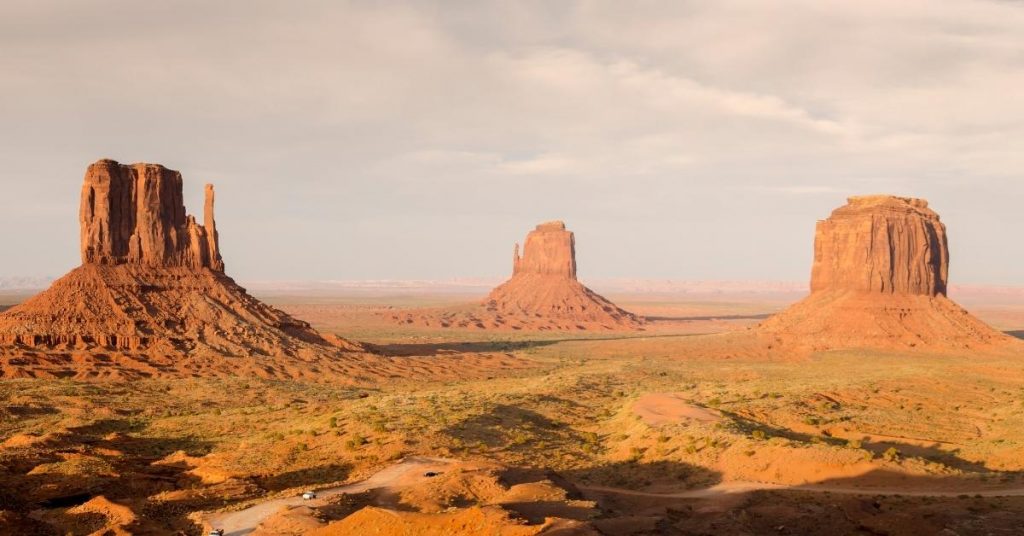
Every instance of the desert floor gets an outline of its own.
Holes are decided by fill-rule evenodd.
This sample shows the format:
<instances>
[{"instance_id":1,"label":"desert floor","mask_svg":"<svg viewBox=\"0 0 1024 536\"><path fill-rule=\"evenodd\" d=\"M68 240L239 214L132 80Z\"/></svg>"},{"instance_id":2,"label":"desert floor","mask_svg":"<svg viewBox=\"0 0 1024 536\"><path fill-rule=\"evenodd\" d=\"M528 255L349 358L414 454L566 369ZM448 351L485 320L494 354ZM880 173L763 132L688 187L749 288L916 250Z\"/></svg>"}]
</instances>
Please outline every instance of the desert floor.
<instances>
[{"instance_id":1,"label":"desert floor","mask_svg":"<svg viewBox=\"0 0 1024 536\"><path fill-rule=\"evenodd\" d=\"M386 321L390 311L414 306L447 307L473 299L467 295L361 296L264 295L260 297L322 330L369 343L395 361L414 355L449 367L476 352L506 355L492 374L461 381L392 381L374 385L344 386L240 378L87 382L56 380L8 380L0 382L0 525L41 534L87 534L122 521L136 533L199 533L208 511L236 511L301 492L352 484L411 459L447 460L449 473L494 475L487 494L465 479L408 483L401 494L341 496L295 513L262 533L302 533L368 505L428 513L499 504L514 517L539 526L545 516L587 520L603 534L935 534L1013 534L1024 519L1024 358L1010 353L939 355L847 351L809 356L763 356L746 341L746 329L793 300L793 296L607 296L626 309L658 319L643 333L536 333L408 328ZM1001 330L1024 334L1024 301L965 299L964 306ZM508 490L532 471L567 493L550 497L551 486L508 500ZM0 304L16 303L22 296L2 295Z\"/></svg>"}]
</instances>

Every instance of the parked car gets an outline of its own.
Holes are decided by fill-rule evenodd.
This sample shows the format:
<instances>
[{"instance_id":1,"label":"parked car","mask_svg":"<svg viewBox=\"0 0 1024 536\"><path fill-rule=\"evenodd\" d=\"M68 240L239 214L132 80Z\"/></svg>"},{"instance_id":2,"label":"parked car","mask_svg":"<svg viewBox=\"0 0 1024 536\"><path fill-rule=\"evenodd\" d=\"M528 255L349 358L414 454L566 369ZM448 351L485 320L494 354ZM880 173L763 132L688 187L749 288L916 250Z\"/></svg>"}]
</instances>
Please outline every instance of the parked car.
<instances>
[{"instance_id":1,"label":"parked car","mask_svg":"<svg viewBox=\"0 0 1024 536\"><path fill-rule=\"evenodd\" d=\"M317 498L317 494L315 492L311 491L307 491L302 494L302 498L305 500L311 500Z\"/></svg>"},{"instance_id":2,"label":"parked car","mask_svg":"<svg viewBox=\"0 0 1024 536\"><path fill-rule=\"evenodd\" d=\"M438 476L439 473L433 471L429 471L424 473L424 477L431 478Z\"/></svg>"},{"instance_id":3,"label":"parked car","mask_svg":"<svg viewBox=\"0 0 1024 536\"><path fill-rule=\"evenodd\" d=\"M213 529L210 531L208 536L224 536L224 530L222 529Z\"/></svg>"}]
</instances>

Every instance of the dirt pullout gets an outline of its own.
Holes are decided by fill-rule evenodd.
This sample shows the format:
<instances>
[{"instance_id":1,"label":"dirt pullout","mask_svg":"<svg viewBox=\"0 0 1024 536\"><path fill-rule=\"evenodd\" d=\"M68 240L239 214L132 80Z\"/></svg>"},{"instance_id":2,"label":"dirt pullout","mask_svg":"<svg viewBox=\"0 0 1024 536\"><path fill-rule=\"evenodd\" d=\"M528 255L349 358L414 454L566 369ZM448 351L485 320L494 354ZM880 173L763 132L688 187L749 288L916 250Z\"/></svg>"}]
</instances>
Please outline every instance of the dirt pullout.
<instances>
[{"instance_id":1,"label":"dirt pullout","mask_svg":"<svg viewBox=\"0 0 1024 536\"><path fill-rule=\"evenodd\" d=\"M555 331L594 331L641 330L645 321L640 317L622 309L577 281L574 234L566 229L562 221L554 221L541 224L528 234L521 257L518 244L513 255L513 277L493 290L483 302L473 307L406 311L387 313L387 318L400 324L412 326L498 330Z\"/></svg>"}]
</instances>

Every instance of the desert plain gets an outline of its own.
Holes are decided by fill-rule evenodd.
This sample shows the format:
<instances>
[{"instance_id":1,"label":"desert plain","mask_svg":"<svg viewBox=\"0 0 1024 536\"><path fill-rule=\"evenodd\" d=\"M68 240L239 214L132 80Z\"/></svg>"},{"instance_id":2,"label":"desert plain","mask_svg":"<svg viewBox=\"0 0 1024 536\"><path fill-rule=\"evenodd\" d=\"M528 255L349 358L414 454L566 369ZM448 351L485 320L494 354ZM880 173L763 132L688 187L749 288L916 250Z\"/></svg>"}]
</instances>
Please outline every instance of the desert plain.
<instances>
[{"instance_id":1,"label":"desert plain","mask_svg":"<svg viewBox=\"0 0 1024 536\"><path fill-rule=\"evenodd\" d=\"M371 343L392 360L416 357L421 379L328 383L252 378L162 378L99 382L75 379L8 379L0 383L3 527L21 534L104 534L112 528L131 534L199 534L205 519L196 512L237 511L267 500L360 481L403 460L427 457L453 460L433 478L281 508L259 522L255 534L303 534L340 521L369 505L425 518L413 534L557 534L546 518L578 520L596 534L908 534L1013 534L1024 515L1024 376L1019 355L921 354L839 351L804 357L759 356L733 343L751 326L782 307L790 296L751 292L610 295L625 309L662 318L643 332L621 334L493 332L406 327L386 321L386 312L417 306L453 306L466 302L466 295L426 289L414 293L267 291L266 301L324 331ZM980 318L1009 333L1024 330L1024 300L1010 292L967 291L961 297ZM367 528L338 528L337 534L371 534ZM25 295L4 294L5 307L21 301ZM367 527L384 523L366 515Z\"/></svg>"},{"instance_id":2,"label":"desert plain","mask_svg":"<svg viewBox=\"0 0 1024 536\"><path fill-rule=\"evenodd\" d=\"M542 222L515 246L510 278L490 291L477 287L318 285L243 287L228 277L214 215L213 187L207 187L202 225L182 205L182 174L159 165L99 160L85 172L80 210L82 264L40 292L3 294L0 315L0 533L45 535L206 534L222 529L226 535L375 534L416 535L1020 534L1024 515L1024 294L1017 288L959 287L950 282L946 228L924 200L880 195L854 197L816 225L811 285L634 282L585 285L577 276L575 234L561 221Z\"/></svg>"}]
</instances>

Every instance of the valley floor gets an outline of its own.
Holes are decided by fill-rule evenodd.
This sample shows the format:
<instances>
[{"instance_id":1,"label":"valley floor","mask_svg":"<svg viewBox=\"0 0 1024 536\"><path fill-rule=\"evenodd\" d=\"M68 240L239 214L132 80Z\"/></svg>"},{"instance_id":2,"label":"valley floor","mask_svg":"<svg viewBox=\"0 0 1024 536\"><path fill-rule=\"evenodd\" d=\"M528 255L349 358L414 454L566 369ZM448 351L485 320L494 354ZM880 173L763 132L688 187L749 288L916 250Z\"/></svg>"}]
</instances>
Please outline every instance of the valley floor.
<instances>
[{"instance_id":1,"label":"valley floor","mask_svg":"<svg viewBox=\"0 0 1024 536\"><path fill-rule=\"evenodd\" d=\"M0 526L37 534L88 534L107 526L135 534L199 534L207 512L241 510L269 499L294 497L309 488L322 489L357 483L404 460L435 458L458 461L458 471L446 469L444 479L421 478L399 489L342 496L274 513L263 534L329 530L333 523L377 523L372 507L425 516L454 515L451 506L486 520L496 514L518 530L571 530L581 534L939 534L985 534L1020 528L1024 511L1024 459L1024 356L1010 352L969 355L848 351L809 356L761 355L750 346L746 329L783 305L772 300L618 300L624 307L661 318L642 332L500 332L407 328L385 322L387 310L407 303L276 297L272 302L324 331L371 343L391 360L415 357L424 379L435 364L448 372L470 356L496 353L517 364L458 381L445 377L362 385L338 385L242 378L83 382L64 380L4 380L0 385ZM976 311L1005 332L1022 331L1024 314L1012 306ZM703 494L700 490L731 487L736 493ZM441 523L441 518L409 518L408 523ZM545 518L562 518L568 525L546 524ZM455 298L437 297L432 306Z\"/></svg>"}]
</instances>

